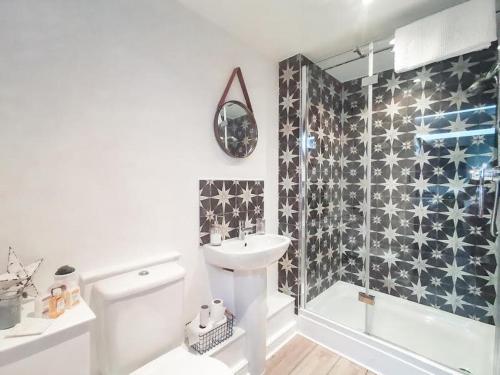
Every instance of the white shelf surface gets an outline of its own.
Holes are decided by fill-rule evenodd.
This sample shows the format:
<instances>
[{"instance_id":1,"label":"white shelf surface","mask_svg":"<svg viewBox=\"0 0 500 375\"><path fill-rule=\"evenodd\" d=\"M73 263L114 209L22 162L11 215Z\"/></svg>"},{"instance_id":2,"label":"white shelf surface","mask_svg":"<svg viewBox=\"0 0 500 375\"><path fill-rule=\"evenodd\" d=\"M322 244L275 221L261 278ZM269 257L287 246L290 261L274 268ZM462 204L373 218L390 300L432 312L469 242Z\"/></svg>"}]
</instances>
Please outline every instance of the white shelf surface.
<instances>
[{"instance_id":1,"label":"white shelf surface","mask_svg":"<svg viewBox=\"0 0 500 375\"><path fill-rule=\"evenodd\" d=\"M85 302L82 299L79 304L71 309L66 310L62 315L55 319L51 319L51 324L42 334L29 336L17 337L6 337L15 327L5 330L0 330L0 366L4 364L4 361L9 361L14 356L18 357L24 355L28 356L35 351L44 350L59 342L82 333L89 329L88 324L95 319L95 315ZM22 304L21 321L18 325L23 323L27 318L34 318L34 300L29 300Z\"/></svg>"}]
</instances>

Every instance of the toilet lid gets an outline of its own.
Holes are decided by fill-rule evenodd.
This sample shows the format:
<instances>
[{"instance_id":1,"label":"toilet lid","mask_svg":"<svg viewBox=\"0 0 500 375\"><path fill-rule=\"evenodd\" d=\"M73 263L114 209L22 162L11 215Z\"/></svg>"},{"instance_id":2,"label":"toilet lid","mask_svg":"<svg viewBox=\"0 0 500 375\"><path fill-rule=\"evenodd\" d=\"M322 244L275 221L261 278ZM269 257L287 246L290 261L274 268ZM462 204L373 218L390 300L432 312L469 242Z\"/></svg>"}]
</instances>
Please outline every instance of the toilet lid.
<instances>
[{"instance_id":1,"label":"toilet lid","mask_svg":"<svg viewBox=\"0 0 500 375\"><path fill-rule=\"evenodd\" d=\"M195 375L199 374L206 375L231 375L232 373L226 365L220 361L210 357L197 355L190 353L183 347L179 347L167 353L148 363L135 371L130 375Z\"/></svg>"}]
</instances>

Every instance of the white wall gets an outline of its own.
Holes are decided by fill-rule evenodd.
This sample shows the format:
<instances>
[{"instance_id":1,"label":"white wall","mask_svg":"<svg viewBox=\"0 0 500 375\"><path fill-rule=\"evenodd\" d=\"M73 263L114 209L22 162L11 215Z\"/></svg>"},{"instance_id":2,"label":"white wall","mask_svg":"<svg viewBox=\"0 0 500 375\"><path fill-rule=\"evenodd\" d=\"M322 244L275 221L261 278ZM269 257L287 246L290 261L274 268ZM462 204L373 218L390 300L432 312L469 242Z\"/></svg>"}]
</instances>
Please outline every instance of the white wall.
<instances>
[{"instance_id":1,"label":"white wall","mask_svg":"<svg viewBox=\"0 0 500 375\"><path fill-rule=\"evenodd\" d=\"M0 0L0 246L2 258L6 258L8 246L12 245L27 262L43 256L45 261L36 280L42 289L47 288L58 265L72 264L82 271L170 251L179 251L187 271L188 318L209 295L205 265L198 243L198 178L265 179L265 208L269 229L277 231L277 170L278 166L277 65L174 2L167 0L75 0ZM242 66L259 127L260 138L256 151L248 159L238 160L227 157L214 140L212 125L215 108L232 68ZM231 96L241 97L239 89Z\"/></svg>"}]
</instances>

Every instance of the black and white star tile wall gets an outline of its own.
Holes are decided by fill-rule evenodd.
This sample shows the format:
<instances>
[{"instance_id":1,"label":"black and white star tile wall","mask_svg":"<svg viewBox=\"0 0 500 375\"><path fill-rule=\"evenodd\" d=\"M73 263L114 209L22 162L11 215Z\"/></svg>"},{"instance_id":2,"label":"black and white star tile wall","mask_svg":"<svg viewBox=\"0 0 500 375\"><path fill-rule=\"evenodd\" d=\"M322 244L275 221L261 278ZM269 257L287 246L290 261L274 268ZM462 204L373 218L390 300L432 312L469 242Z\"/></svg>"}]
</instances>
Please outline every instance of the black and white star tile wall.
<instances>
[{"instance_id":1,"label":"black and white star tile wall","mask_svg":"<svg viewBox=\"0 0 500 375\"><path fill-rule=\"evenodd\" d=\"M372 159L367 161L366 150L368 143L366 127L368 117L366 89L362 89L360 79L333 85L330 90L328 82L337 82L310 63L308 70L308 123L307 178L306 264L308 268L307 295L308 301L338 280L362 285L366 282L364 238L368 234L362 219L370 209L370 287L392 295L463 316L493 324L493 308L496 296L495 285L496 276L495 241L489 230L494 188L488 184L485 196L485 215L478 217L477 184L469 178L472 169L497 163L497 138L491 131L496 119L496 85L493 79L483 80L479 88L475 83L497 63L497 48L492 48L426 66L410 72L398 74L391 70L379 74L379 84L374 85ZM297 112L284 112L280 106L280 135L295 132L292 144L296 158L280 160L280 180L283 187L284 171L300 171L298 156L299 119L295 120ZM294 62L299 71L298 56L280 63L280 102L295 105L301 94L289 94L300 90L300 74L290 74L289 66ZM287 262L296 268L280 267L280 289L296 291L296 278L290 279L289 275L298 273L297 248L287 255ZM367 202L368 180L365 175L367 164L371 163L371 207ZM280 137L280 153L292 148ZM294 226L300 228L298 216L291 218ZM300 181L299 176L293 175L296 188Z\"/></svg>"},{"instance_id":2,"label":"black and white star tile wall","mask_svg":"<svg viewBox=\"0 0 500 375\"><path fill-rule=\"evenodd\" d=\"M264 217L264 181L260 180L255 181L243 180L199 180L200 222L200 245L206 244L210 242L210 228L214 223L218 223L222 231L223 239L233 238L238 236L239 221L245 221L246 226L255 225L256 219Z\"/></svg>"}]
</instances>

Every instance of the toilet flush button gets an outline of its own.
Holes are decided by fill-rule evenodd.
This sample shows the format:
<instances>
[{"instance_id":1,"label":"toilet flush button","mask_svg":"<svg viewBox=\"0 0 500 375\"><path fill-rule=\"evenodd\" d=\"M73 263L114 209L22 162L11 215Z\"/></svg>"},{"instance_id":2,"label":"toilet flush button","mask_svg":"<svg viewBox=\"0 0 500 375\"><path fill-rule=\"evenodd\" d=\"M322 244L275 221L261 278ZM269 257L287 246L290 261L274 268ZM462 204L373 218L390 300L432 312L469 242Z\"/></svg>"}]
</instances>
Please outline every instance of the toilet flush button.
<instances>
[{"instance_id":1,"label":"toilet flush button","mask_svg":"<svg viewBox=\"0 0 500 375\"><path fill-rule=\"evenodd\" d=\"M145 270L143 270L139 272L138 275L140 276L144 276L149 275L149 271Z\"/></svg>"}]
</instances>

